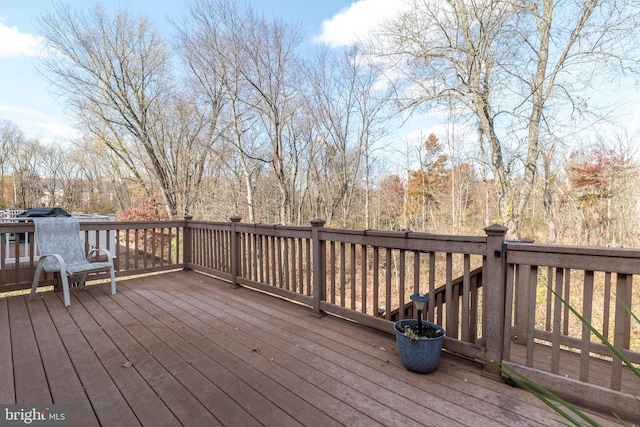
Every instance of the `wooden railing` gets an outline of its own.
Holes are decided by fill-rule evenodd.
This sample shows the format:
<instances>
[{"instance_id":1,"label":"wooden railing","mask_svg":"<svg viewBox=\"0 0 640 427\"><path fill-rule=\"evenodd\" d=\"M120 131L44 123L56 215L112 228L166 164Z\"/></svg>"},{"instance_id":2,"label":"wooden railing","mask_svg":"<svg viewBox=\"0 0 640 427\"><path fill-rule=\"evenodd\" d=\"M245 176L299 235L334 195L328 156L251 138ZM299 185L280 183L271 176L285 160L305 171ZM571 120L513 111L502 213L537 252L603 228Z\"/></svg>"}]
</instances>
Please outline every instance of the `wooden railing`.
<instances>
[{"instance_id":1,"label":"wooden railing","mask_svg":"<svg viewBox=\"0 0 640 427\"><path fill-rule=\"evenodd\" d=\"M87 250L91 248L104 248L109 250L115 258L116 276L121 277L181 268L185 267L183 252L184 220L174 222L102 222L80 223L81 234ZM34 240L34 225L30 222L0 224L0 293L30 288L39 256ZM57 278L48 273L41 284L57 285ZM93 277L97 279L106 278L105 274Z\"/></svg>"},{"instance_id":2,"label":"wooden railing","mask_svg":"<svg viewBox=\"0 0 640 427\"><path fill-rule=\"evenodd\" d=\"M639 383L568 311L553 294L553 290L579 308L633 363L640 364L640 328L622 306L638 307L638 293L633 290L633 276L640 273L640 251L634 250L543 245L505 241L506 228L495 225L485 229L486 236L449 236L424 233L334 229L325 227L323 220L314 220L308 228L241 223L237 217L228 222L199 222L188 217L184 221L81 224L86 243L111 247L116 257L117 273L119 277L183 268L213 275L234 285L251 287L307 306L318 316L329 314L340 316L383 331L392 332L393 321L413 315L409 301L409 295L418 292L430 294L427 319L443 325L447 332L445 347L448 351L478 360L484 358L501 361L568 397L599 403L622 414L636 412L638 403L633 396L640 395ZM0 290L29 288L37 257L33 242L33 224L0 224L0 238L11 242L0 249ZM11 247L26 256L11 265ZM486 375L499 377L499 372L492 364L485 364ZM610 373L605 385L594 372L603 369ZM25 232L27 244L9 238Z\"/></svg>"},{"instance_id":3,"label":"wooden railing","mask_svg":"<svg viewBox=\"0 0 640 427\"><path fill-rule=\"evenodd\" d=\"M322 220L313 221L311 227L243 224L233 217L231 224L205 225L218 230L215 236L190 228L194 234L194 253L201 251L211 239L219 241L218 249L208 249L212 256L207 263L220 266L213 270L200 262L190 262L190 267L225 277L238 286L249 286L307 305L318 314L334 314L383 331L391 331L392 321L413 315L407 304L410 293L423 292L431 296L427 318L444 326L447 331L445 349L472 358L483 357L503 362L508 366L521 371L565 397L637 417L640 388L638 381L618 361L613 361L605 346L595 342L587 329L574 319L570 326L568 310L552 294L550 288L564 296L576 294L569 303L580 301L579 311L589 311L601 304L603 315L598 324L629 359L639 364L640 329L619 306L639 306L632 298L632 276L640 273L640 251L527 244L505 241L505 227L492 226L485 229L486 236L442 236L422 233L327 229ZM588 375L594 367L611 370L609 384L599 384L601 375ZM599 294L592 291L600 276L604 291ZM486 367L486 375L497 375L489 363ZM579 374L571 373L571 366L579 366ZM581 331L579 337L573 336L575 330ZM221 255L224 262L216 261Z\"/></svg>"},{"instance_id":4,"label":"wooden railing","mask_svg":"<svg viewBox=\"0 0 640 427\"><path fill-rule=\"evenodd\" d=\"M292 227L273 225L242 224L237 217L228 225L212 223L190 222L192 245L189 267L230 280L237 285L253 287L309 306L317 313L335 314L384 331L392 332L392 320L398 319L398 308L405 306L411 294L420 292L432 294L427 319L444 325L447 330L447 347L467 356L474 357L485 351L481 325L481 316L483 303L480 278L487 244L487 237L442 236L424 233L340 230L322 227L322 222L316 222L310 227Z\"/></svg>"},{"instance_id":5,"label":"wooden railing","mask_svg":"<svg viewBox=\"0 0 640 427\"><path fill-rule=\"evenodd\" d=\"M575 398L597 403L606 408L619 408L619 412L640 414L640 380L569 310L569 305L575 309L628 359L640 367L640 324L633 320L629 308L640 306L640 295L633 285L633 276L640 274L640 250L548 245L512 242L507 244L507 287L506 324L508 329L503 358L506 364L553 390L562 390Z\"/></svg>"}]
</instances>

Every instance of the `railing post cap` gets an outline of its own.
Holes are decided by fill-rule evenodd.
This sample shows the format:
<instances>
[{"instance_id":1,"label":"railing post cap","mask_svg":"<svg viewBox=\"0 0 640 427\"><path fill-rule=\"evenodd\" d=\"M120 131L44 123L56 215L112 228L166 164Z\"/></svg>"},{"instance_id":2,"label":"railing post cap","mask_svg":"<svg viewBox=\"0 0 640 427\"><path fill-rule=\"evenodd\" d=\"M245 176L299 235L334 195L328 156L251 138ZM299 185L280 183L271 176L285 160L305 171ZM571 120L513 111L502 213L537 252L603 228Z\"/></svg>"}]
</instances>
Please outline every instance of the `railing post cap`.
<instances>
[{"instance_id":1,"label":"railing post cap","mask_svg":"<svg viewBox=\"0 0 640 427\"><path fill-rule=\"evenodd\" d=\"M233 222L239 222L241 221L241 217L239 216L232 216L231 218L230 216L230 221Z\"/></svg>"},{"instance_id":2,"label":"railing post cap","mask_svg":"<svg viewBox=\"0 0 640 427\"><path fill-rule=\"evenodd\" d=\"M326 220L318 218L311 220L311 224L312 226L321 227L326 223Z\"/></svg>"},{"instance_id":3,"label":"railing post cap","mask_svg":"<svg viewBox=\"0 0 640 427\"><path fill-rule=\"evenodd\" d=\"M193 219L193 215L189 214L185 214L184 217L185 220L188 221L189 221Z\"/></svg>"},{"instance_id":4,"label":"railing post cap","mask_svg":"<svg viewBox=\"0 0 640 427\"><path fill-rule=\"evenodd\" d=\"M487 235L505 235L508 230L508 228L502 225L495 223L483 229Z\"/></svg>"}]
</instances>

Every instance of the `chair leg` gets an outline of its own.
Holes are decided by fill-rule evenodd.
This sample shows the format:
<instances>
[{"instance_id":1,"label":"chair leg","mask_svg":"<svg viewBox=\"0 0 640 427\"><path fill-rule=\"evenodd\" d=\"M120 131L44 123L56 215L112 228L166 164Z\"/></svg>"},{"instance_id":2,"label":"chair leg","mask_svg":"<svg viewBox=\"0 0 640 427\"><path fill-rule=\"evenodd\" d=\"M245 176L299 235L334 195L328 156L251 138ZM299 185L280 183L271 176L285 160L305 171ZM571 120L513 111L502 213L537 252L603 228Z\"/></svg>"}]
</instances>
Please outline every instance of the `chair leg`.
<instances>
[{"instance_id":1,"label":"chair leg","mask_svg":"<svg viewBox=\"0 0 640 427\"><path fill-rule=\"evenodd\" d=\"M116 284L115 277L114 268L112 265L110 268L111 287L111 294L114 295L116 294Z\"/></svg>"},{"instance_id":2,"label":"chair leg","mask_svg":"<svg viewBox=\"0 0 640 427\"><path fill-rule=\"evenodd\" d=\"M84 288L86 280L87 274L88 273L83 273L85 274L82 274L78 283L78 287L80 288Z\"/></svg>"},{"instance_id":3,"label":"chair leg","mask_svg":"<svg viewBox=\"0 0 640 427\"><path fill-rule=\"evenodd\" d=\"M37 266L34 277L30 294L28 298L30 300L32 300L35 295L37 287L38 287L43 266L43 259L40 259L37 265Z\"/></svg>"},{"instance_id":4,"label":"chair leg","mask_svg":"<svg viewBox=\"0 0 640 427\"><path fill-rule=\"evenodd\" d=\"M61 271L61 279L63 287L63 298L65 307L71 306L70 305L70 294L68 278L66 272L67 271Z\"/></svg>"}]
</instances>

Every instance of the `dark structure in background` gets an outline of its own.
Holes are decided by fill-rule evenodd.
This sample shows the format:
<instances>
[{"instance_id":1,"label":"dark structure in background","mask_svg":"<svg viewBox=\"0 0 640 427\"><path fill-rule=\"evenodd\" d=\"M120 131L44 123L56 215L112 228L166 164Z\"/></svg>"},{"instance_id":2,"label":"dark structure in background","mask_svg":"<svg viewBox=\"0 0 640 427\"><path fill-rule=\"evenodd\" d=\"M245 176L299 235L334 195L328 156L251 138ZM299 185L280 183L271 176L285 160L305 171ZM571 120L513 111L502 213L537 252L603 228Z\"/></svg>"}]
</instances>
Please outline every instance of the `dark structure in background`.
<instances>
[{"instance_id":1,"label":"dark structure in background","mask_svg":"<svg viewBox=\"0 0 640 427\"><path fill-rule=\"evenodd\" d=\"M55 207L41 207L37 208L32 208L18 215L17 216L18 220L24 221L34 217L54 217L61 216L70 217L71 215L67 212L61 208ZM24 243L26 241L26 237L24 233L19 234L20 243Z\"/></svg>"},{"instance_id":2,"label":"dark structure in background","mask_svg":"<svg viewBox=\"0 0 640 427\"><path fill-rule=\"evenodd\" d=\"M17 214L17 218L42 217L48 217L63 216L70 217L71 215L63 209L56 207L41 207L39 208L32 208L18 215Z\"/></svg>"}]
</instances>

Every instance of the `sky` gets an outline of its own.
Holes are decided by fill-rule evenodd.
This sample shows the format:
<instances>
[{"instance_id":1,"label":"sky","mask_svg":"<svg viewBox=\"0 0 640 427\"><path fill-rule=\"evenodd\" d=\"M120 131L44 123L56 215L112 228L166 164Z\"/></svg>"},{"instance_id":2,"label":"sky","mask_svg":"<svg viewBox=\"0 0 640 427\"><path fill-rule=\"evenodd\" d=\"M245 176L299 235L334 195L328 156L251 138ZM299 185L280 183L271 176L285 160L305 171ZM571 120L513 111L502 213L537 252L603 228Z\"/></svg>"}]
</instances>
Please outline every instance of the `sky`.
<instances>
[{"instance_id":1,"label":"sky","mask_svg":"<svg viewBox=\"0 0 640 427\"><path fill-rule=\"evenodd\" d=\"M19 127L28 137L36 137L42 142L64 142L75 139L78 135L72 126L74 120L66 115L61 101L55 98L47 88L46 82L36 69L39 59L41 41L36 30L37 19L60 1L69 3L79 9L86 9L98 1L109 11L125 4L134 13L147 15L157 23L169 39L173 30L170 20L186 16L188 0L0 0L0 120L9 120ZM305 31L304 45L324 44L330 47L338 47L351 44L358 35L362 35L383 19L393 15L403 3L397 0L247 0L256 11L269 17L278 18L290 23L299 23ZM445 119L436 120L432 117L423 116L411 119L396 136L403 140L418 142L431 132L445 134ZM626 128L632 131L638 131L640 124L636 107L640 101L640 92L629 83L611 99L627 116L622 118Z\"/></svg>"},{"instance_id":2,"label":"sky","mask_svg":"<svg viewBox=\"0 0 640 427\"><path fill-rule=\"evenodd\" d=\"M77 136L70 118L66 116L62 104L47 88L47 84L37 70L41 42L36 29L38 17L49 11L58 0L0 0L0 120L9 120L19 127L27 136L36 137L44 142L67 141ZM280 18L287 22L298 22L306 31L304 44L325 44L331 47L336 47L349 44L359 34L393 12L395 2L391 0L248 0L254 9L269 17ZM157 22L168 34L172 30L167 17L175 18L186 15L188 1L182 0L100 0L107 10L123 5L128 6L132 12L145 14ZM68 0L69 4L80 9L90 7L94 0Z\"/></svg>"}]
</instances>

